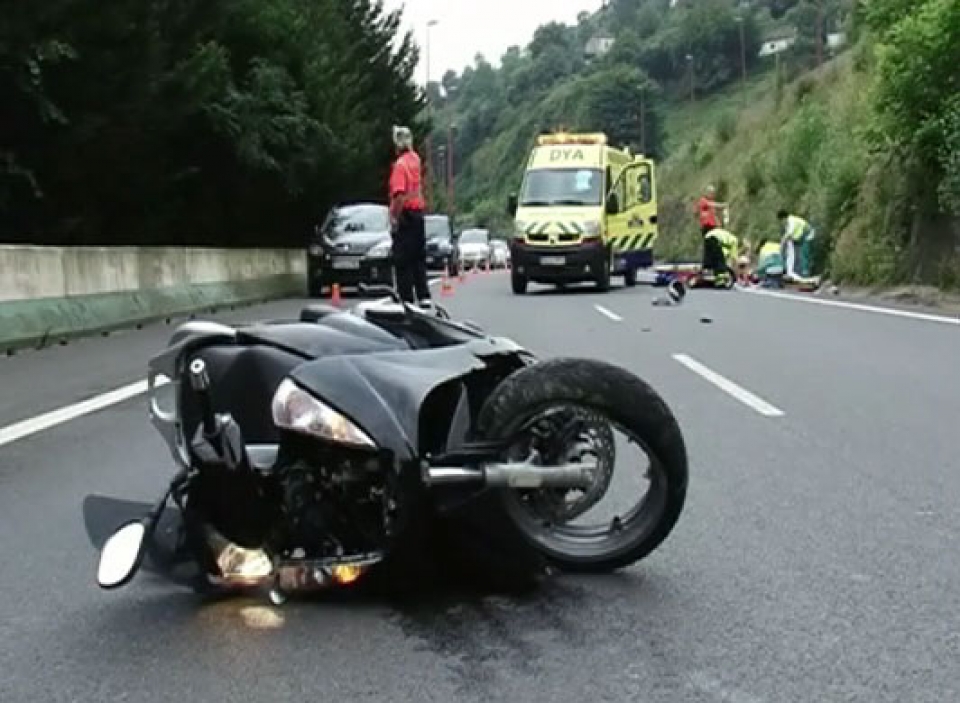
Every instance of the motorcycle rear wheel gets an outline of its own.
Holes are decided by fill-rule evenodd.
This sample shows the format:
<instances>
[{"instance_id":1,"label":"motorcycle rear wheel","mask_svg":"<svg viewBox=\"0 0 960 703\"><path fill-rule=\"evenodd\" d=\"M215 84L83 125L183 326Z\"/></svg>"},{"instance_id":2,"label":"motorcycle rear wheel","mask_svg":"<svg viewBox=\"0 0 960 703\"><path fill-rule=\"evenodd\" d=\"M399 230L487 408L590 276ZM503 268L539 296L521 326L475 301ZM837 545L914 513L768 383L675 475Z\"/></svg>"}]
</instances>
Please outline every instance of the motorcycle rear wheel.
<instances>
[{"instance_id":1,"label":"motorcycle rear wheel","mask_svg":"<svg viewBox=\"0 0 960 703\"><path fill-rule=\"evenodd\" d=\"M676 525L684 505L688 480L688 462L684 440L677 420L660 396L643 380L621 368L601 361L582 359L552 359L521 369L503 381L487 400L480 413L479 426L485 438L512 440L526 423L547 409L563 405L576 405L603 416L641 446L650 460L650 492L635 517L611 527L609 534L593 536L585 534L567 537L550 525L538 525L518 511L524 510L514 490L503 490L500 506L516 530L551 564L562 571L578 573L608 573L630 565L644 558L660 546Z\"/></svg>"}]
</instances>

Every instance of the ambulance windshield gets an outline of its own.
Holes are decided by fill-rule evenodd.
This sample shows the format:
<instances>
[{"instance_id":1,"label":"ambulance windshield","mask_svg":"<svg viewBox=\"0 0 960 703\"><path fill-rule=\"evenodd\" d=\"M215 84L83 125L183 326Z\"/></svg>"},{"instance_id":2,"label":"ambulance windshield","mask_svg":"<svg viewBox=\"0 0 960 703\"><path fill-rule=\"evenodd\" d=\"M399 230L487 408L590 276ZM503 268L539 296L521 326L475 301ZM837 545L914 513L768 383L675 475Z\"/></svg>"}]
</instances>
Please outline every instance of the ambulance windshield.
<instances>
[{"instance_id":1,"label":"ambulance windshield","mask_svg":"<svg viewBox=\"0 0 960 703\"><path fill-rule=\"evenodd\" d=\"M520 206L598 206L602 204L603 176L599 169L539 169L526 172L520 202Z\"/></svg>"}]
</instances>

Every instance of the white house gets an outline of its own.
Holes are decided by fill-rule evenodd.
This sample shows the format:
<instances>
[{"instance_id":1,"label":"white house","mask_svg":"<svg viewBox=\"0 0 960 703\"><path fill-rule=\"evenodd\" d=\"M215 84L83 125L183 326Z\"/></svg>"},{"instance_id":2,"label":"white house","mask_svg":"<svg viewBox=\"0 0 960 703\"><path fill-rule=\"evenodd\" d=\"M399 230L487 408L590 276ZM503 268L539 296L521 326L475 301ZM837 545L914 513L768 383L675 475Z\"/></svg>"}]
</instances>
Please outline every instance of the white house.
<instances>
[{"instance_id":1,"label":"white house","mask_svg":"<svg viewBox=\"0 0 960 703\"><path fill-rule=\"evenodd\" d=\"M796 35L791 36L773 37L764 40L758 53L759 57L765 57L781 53L789 49L796 41Z\"/></svg>"},{"instance_id":2,"label":"white house","mask_svg":"<svg viewBox=\"0 0 960 703\"><path fill-rule=\"evenodd\" d=\"M590 39L586 44L584 51L588 58L593 58L601 56L609 51L614 44L614 39L606 36L597 36Z\"/></svg>"}]
</instances>

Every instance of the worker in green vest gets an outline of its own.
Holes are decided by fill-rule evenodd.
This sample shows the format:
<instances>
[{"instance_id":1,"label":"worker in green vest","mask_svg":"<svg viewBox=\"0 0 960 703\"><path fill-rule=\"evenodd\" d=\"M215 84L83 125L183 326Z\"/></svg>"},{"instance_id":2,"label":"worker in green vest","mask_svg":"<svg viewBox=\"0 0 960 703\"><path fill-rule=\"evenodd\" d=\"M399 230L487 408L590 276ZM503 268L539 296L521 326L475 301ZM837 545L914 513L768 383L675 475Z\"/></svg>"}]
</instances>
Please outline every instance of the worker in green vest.
<instances>
[{"instance_id":1,"label":"worker in green vest","mask_svg":"<svg viewBox=\"0 0 960 703\"><path fill-rule=\"evenodd\" d=\"M815 231L807 221L798 216L789 214L786 210L780 209L777 215L781 225L782 237L782 242L785 248L786 268L786 276L794 278L798 277L807 278L811 276L811 256L812 242L815 236ZM799 268L796 264L799 257Z\"/></svg>"},{"instance_id":2,"label":"worker in green vest","mask_svg":"<svg viewBox=\"0 0 960 703\"><path fill-rule=\"evenodd\" d=\"M757 265L753 272L757 280L766 287L779 287L783 275L785 271L782 247L777 241L764 238L757 251Z\"/></svg>"}]
</instances>

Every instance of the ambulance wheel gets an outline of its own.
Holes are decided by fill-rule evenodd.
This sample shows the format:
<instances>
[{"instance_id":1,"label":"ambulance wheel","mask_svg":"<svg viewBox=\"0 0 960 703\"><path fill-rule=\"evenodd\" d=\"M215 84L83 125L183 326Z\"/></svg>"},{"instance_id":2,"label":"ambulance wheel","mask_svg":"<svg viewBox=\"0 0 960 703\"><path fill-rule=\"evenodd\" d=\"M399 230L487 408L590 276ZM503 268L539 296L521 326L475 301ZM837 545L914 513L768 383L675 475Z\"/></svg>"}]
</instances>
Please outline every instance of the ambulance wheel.
<instances>
[{"instance_id":1,"label":"ambulance wheel","mask_svg":"<svg viewBox=\"0 0 960 703\"><path fill-rule=\"evenodd\" d=\"M513 294L522 295L527 292L528 280L525 276L521 275L514 271L511 271L511 283Z\"/></svg>"},{"instance_id":2,"label":"ambulance wheel","mask_svg":"<svg viewBox=\"0 0 960 703\"><path fill-rule=\"evenodd\" d=\"M605 258L602 269L596 280L597 289L601 292L606 292L610 290L611 274L611 267L609 258Z\"/></svg>"},{"instance_id":3,"label":"ambulance wheel","mask_svg":"<svg viewBox=\"0 0 960 703\"><path fill-rule=\"evenodd\" d=\"M628 268L624 273L624 282L627 287L635 287L637 283L637 269L633 268Z\"/></svg>"}]
</instances>

